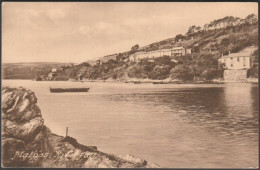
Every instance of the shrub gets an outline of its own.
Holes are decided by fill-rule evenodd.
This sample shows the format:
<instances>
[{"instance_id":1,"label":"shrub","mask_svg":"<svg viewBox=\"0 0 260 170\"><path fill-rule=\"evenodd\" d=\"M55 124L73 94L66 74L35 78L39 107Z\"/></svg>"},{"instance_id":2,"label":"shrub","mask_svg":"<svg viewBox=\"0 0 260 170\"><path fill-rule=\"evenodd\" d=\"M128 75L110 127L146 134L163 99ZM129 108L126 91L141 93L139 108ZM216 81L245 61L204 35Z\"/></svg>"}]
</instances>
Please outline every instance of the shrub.
<instances>
[{"instance_id":1,"label":"shrub","mask_svg":"<svg viewBox=\"0 0 260 170\"><path fill-rule=\"evenodd\" d=\"M213 69L207 69L201 73L201 77L205 79L206 80L212 80L215 76L216 78L217 72L217 71Z\"/></svg>"},{"instance_id":2,"label":"shrub","mask_svg":"<svg viewBox=\"0 0 260 170\"><path fill-rule=\"evenodd\" d=\"M193 79L193 75L190 72L188 67L182 64L181 64L179 65L178 65L171 69L170 74L171 78L176 79L187 80L191 80Z\"/></svg>"},{"instance_id":3,"label":"shrub","mask_svg":"<svg viewBox=\"0 0 260 170\"><path fill-rule=\"evenodd\" d=\"M148 78L154 79L158 79L162 80L160 79L165 79L169 77L169 75L171 67L169 65L165 65L161 66L156 65L150 75L148 72Z\"/></svg>"}]
</instances>

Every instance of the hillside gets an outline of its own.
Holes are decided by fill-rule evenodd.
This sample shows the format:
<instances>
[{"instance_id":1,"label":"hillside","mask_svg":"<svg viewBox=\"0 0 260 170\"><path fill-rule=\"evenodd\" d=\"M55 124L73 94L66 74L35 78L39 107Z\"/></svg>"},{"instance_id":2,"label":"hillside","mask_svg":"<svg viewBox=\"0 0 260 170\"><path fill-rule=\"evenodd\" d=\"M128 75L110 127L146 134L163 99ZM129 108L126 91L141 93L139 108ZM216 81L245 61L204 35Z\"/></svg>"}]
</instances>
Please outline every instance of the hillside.
<instances>
[{"instance_id":1,"label":"hillside","mask_svg":"<svg viewBox=\"0 0 260 170\"><path fill-rule=\"evenodd\" d=\"M41 75L48 74L51 70L51 69L55 67L59 67L68 64L66 63L48 62L29 62L27 63L3 63L2 65L3 79L36 79L34 78Z\"/></svg>"},{"instance_id":2,"label":"hillside","mask_svg":"<svg viewBox=\"0 0 260 170\"><path fill-rule=\"evenodd\" d=\"M256 15L250 13L245 19L229 16L209 22L202 27L193 25L188 28L186 34L184 35L179 34L174 37L170 38L141 47L137 44L132 46L128 51L104 56L93 62L85 62L78 65L64 67L60 67L59 71L55 74L55 78L51 78L51 80L64 80L73 79L80 80L85 79L104 80L111 79L118 80L141 79L147 79L160 80L167 79L189 81L195 77L199 80L209 80L223 77L224 67L218 65L218 60L221 56L242 51L246 49L251 49L254 65L249 71L249 77L258 77L258 19ZM137 63L129 61L129 55L140 52L146 52L164 49L168 49L180 46L191 49L191 53L181 57L175 57L174 62L170 56L164 56L156 59L152 62L145 59Z\"/></svg>"},{"instance_id":3,"label":"hillside","mask_svg":"<svg viewBox=\"0 0 260 170\"><path fill-rule=\"evenodd\" d=\"M182 34L177 35L173 38L171 38L150 44L144 48L140 48L140 49L136 51L150 51L154 50L171 48L177 46L182 46L193 49L193 52L209 52L212 54L217 54L219 55L223 53L226 54L230 51L233 52L237 52L241 50L245 47L258 44L258 38L257 34L258 34L257 20L249 19L257 17L254 15L248 15L247 19L243 19L231 17L225 17L221 19L215 20L209 23L204 25L204 29L194 26L189 27L188 31L187 31L186 35L180 35ZM237 23L237 20L242 22Z\"/></svg>"},{"instance_id":4,"label":"hillside","mask_svg":"<svg viewBox=\"0 0 260 170\"><path fill-rule=\"evenodd\" d=\"M223 55L227 55L229 52L234 53L250 49L252 53L254 65L249 71L249 77L258 77L258 20L256 15L252 14L243 19L229 16L206 23L203 28L194 25L189 27L185 35L178 34L175 37L152 43L149 45L141 47L137 44L133 46L130 50L123 53L109 55L99 58L96 62L96 64L84 62L84 63L63 69L57 76L66 74L70 79L97 79L101 80L112 79L119 80L140 79L152 79L156 80L169 79L173 79L185 81L190 81L195 77L199 80L210 80L216 78L223 78L224 67L218 66L218 59ZM185 56L175 58L176 62L172 61L169 56L158 58L153 62L147 60L143 60L137 63L129 61L129 55L139 52L145 52L172 48L181 46L192 49L192 53Z\"/></svg>"}]
</instances>

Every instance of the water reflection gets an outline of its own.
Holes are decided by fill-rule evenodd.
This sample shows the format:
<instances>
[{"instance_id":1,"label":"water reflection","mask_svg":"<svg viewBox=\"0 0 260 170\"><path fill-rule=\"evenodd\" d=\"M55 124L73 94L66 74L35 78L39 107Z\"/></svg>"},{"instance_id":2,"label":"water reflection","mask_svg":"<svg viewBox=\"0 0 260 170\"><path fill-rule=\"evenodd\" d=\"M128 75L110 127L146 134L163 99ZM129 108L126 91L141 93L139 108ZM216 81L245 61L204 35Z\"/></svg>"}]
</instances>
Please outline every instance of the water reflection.
<instances>
[{"instance_id":1,"label":"water reflection","mask_svg":"<svg viewBox=\"0 0 260 170\"><path fill-rule=\"evenodd\" d=\"M202 88L190 88L160 89L163 91L155 91L148 93L118 94L109 96L105 95L104 97L116 102L132 102L135 107L143 107L141 106L158 108L158 114L162 114L165 112L170 112L173 114L177 114L188 123L192 123L201 126L217 131L219 133L225 133L231 135L237 134L244 135L249 135L252 133L256 134L258 130L258 90L257 86L245 85L232 85L232 84L224 87Z\"/></svg>"},{"instance_id":2,"label":"water reflection","mask_svg":"<svg viewBox=\"0 0 260 170\"><path fill-rule=\"evenodd\" d=\"M143 108L152 108L149 113L151 117L158 118L163 124L156 126L162 129L159 136L162 140L174 138L169 141L176 142L169 151L179 153L174 156L175 167L177 161L188 164L180 158L185 158L191 161L190 165L193 167L201 167L195 163L200 162L207 167L235 167L244 166L239 162L234 164L234 160L238 160L247 162L252 165L258 158L257 148L258 138L258 86L247 84L228 84L221 87L197 88L175 88L153 89L148 92L123 93L123 94L104 95L104 98L110 101L115 101L123 104L126 102L139 110L146 110ZM167 121L162 121L161 117L166 117ZM247 158L238 155L242 152ZM187 127L194 128L194 131L187 129ZM166 123L172 122L173 126ZM169 129L165 133L163 129ZM168 128L176 128L173 130ZM189 148L193 145L193 149ZM197 155L201 158L196 158ZM181 128L179 126L186 126ZM176 134L183 134L184 136ZM155 130L154 132L159 132Z\"/></svg>"}]
</instances>

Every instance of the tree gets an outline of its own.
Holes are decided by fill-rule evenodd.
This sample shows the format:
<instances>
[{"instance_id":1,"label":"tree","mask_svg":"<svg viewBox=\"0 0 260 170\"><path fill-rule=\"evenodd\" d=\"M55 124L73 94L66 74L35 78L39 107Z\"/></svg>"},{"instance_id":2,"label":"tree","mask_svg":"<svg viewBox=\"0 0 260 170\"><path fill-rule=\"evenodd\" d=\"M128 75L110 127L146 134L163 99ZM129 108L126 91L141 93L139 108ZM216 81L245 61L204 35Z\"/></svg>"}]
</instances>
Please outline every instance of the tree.
<instances>
[{"instance_id":1,"label":"tree","mask_svg":"<svg viewBox=\"0 0 260 170\"><path fill-rule=\"evenodd\" d=\"M181 34L178 34L177 36L176 34L175 41L178 41L180 39L184 39L186 37Z\"/></svg>"},{"instance_id":2,"label":"tree","mask_svg":"<svg viewBox=\"0 0 260 170\"><path fill-rule=\"evenodd\" d=\"M197 64L191 64L187 67L190 69L188 69L190 74L194 76L200 76L201 72L202 74L203 68L201 67Z\"/></svg>"},{"instance_id":3,"label":"tree","mask_svg":"<svg viewBox=\"0 0 260 170\"><path fill-rule=\"evenodd\" d=\"M253 60L254 65L255 63L258 64L259 58L258 60L259 56L258 53L258 49L254 51L253 54L254 57Z\"/></svg>"},{"instance_id":4,"label":"tree","mask_svg":"<svg viewBox=\"0 0 260 170\"><path fill-rule=\"evenodd\" d=\"M212 80L216 75L216 70L212 69L207 69L201 73L201 77L205 79L206 80Z\"/></svg>"},{"instance_id":5,"label":"tree","mask_svg":"<svg viewBox=\"0 0 260 170\"><path fill-rule=\"evenodd\" d=\"M134 52L138 50L139 49L139 45L137 44L133 46L132 45L131 51L135 51Z\"/></svg>"},{"instance_id":6,"label":"tree","mask_svg":"<svg viewBox=\"0 0 260 170\"><path fill-rule=\"evenodd\" d=\"M192 80L193 78L193 74L190 73L189 67L188 67L183 64L180 64L171 69L170 74L171 78L185 80Z\"/></svg>"},{"instance_id":7,"label":"tree","mask_svg":"<svg viewBox=\"0 0 260 170\"><path fill-rule=\"evenodd\" d=\"M90 67L91 66L88 62L84 62L78 65L81 66Z\"/></svg>"},{"instance_id":8,"label":"tree","mask_svg":"<svg viewBox=\"0 0 260 170\"><path fill-rule=\"evenodd\" d=\"M149 73L149 78L156 79L164 79L169 77L169 75L171 68L169 65L161 65L163 66L156 65L151 73L150 75Z\"/></svg>"},{"instance_id":9,"label":"tree","mask_svg":"<svg viewBox=\"0 0 260 170\"><path fill-rule=\"evenodd\" d=\"M114 73L112 77L113 79L117 79L117 74Z\"/></svg>"},{"instance_id":10,"label":"tree","mask_svg":"<svg viewBox=\"0 0 260 170\"><path fill-rule=\"evenodd\" d=\"M155 60L156 64L161 65L171 65L171 60L169 56L162 56L164 57L156 58Z\"/></svg>"},{"instance_id":11,"label":"tree","mask_svg":"<svg viewBox=\"0 0 260 170\"><path fill-rule=\"evenodd\" d=\"M230 42L228 38L224 38L223 40L222 38L220 45L226 46L230 44Z\"/></svg>"},{"instance_id":12,"label":"tree","mask_svg":"<svg viewBox=\"0 0 260 170\"><path fill-rule=\"evenodd\" d=\"M254 78L258 78L258 66L257 65L253 67L249 69L248 68L247 77Z\"/></svg>"},{"instance_id":13,"label":"tree","mask_svg":"<svg viewBox=\"0 0 260 170\"><path fill-rule=\"evenodd\" d=\"M195 25L191 26L190 26L187 33L185 34L190 35L201 31L201 27L200 26L196 27Z\"/></svg>"},{"instance_id":14,"label":"tree","mask_svg":"<svg viewBox=\"0 0 260 170\"><path fill-rule=\"evenodd\" d=\"M159 50L159 48L158 44L152 43L154 44L150 44L148 49L145 50L147 51L152 51Z\"/></svg>"},{"instance_id":15,"label":"tree","mask_svg":"<svg viewBox=\"0 0 260 170\"><path fill-rule=\"evenodd\" d=\"M122 53L120 53L116 56L116 60L119 61L123 58L123 57Z\"/></svg>"}]
</instances>

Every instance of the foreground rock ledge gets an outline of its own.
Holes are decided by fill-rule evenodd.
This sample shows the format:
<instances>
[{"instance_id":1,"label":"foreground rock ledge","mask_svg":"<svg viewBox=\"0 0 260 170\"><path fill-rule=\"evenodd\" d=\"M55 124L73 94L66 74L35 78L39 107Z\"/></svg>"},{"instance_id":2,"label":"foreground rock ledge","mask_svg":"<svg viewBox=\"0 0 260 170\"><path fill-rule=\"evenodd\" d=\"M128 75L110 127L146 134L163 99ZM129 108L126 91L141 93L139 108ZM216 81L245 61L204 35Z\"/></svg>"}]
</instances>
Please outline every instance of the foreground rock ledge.
<instances>
[{"instance_id":1,"label":"foreground rock ledge","mask_svg":"<svg viewBox=\"0 0 260 170\"><path fill-rule=\"evenodd\" d=\"M147 162L146 160L135 157L131 155L125 155L117 156L101 152L94 146L87 146L80 144L73 138L60 136L53 133L44 125L44 121L41 114L40 108L36 105L37 101L35 94L31 91L22 87L16 88L3 87L2 91L2 165L5 167L67 167L104 168L158 168L159 166L155 164Z\"/></svg>"}]
</instances>

